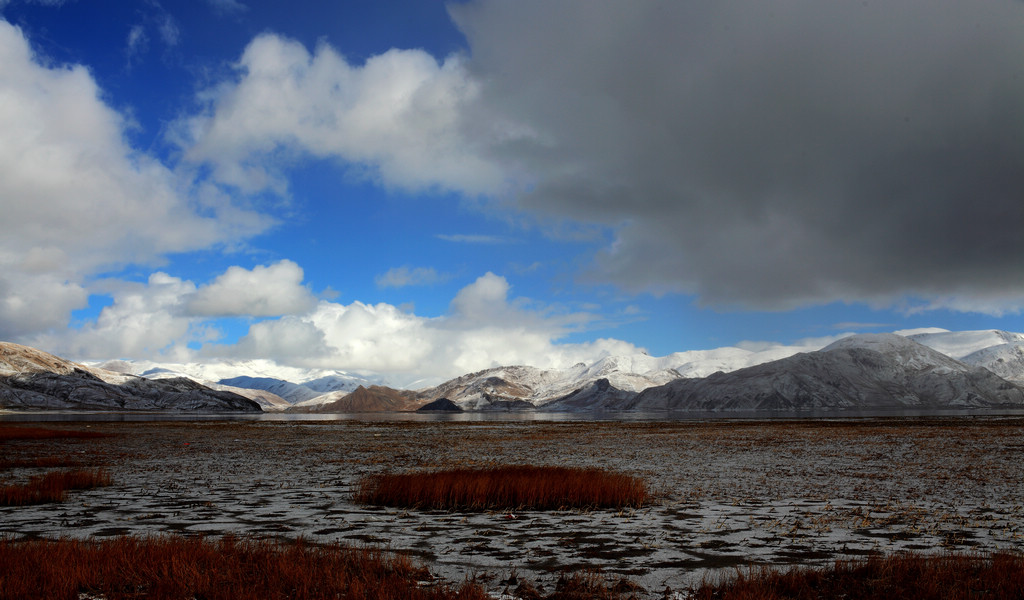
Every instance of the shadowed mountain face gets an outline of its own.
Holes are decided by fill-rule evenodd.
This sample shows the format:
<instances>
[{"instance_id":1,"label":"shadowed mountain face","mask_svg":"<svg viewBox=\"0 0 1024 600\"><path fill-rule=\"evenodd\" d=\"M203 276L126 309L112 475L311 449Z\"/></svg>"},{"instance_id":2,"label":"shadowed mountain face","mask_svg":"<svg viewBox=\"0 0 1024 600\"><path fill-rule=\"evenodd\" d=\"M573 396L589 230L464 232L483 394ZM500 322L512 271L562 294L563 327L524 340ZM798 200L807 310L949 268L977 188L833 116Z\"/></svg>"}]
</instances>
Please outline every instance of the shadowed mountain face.
<instances>
[{"instance_id":1,"label":"shadowed mountain face","mask_svg":"<svg viewBox=\"0 0 1024 600\"><path fill-rule=\"evenodd\" d=\"M384 412L408 411L415 410L425 403L415 392L373 385L368 388L361 386L351 392L332 392L317 399L325 401L318 404L297 405L290 408L287 412L314 413Z\"/></svg>"},{"instance_id":2,"label":"shadowed mountain face","mask_svg":"<svg viewBox=\"0 0 1024 600\"><path fill-rule=\"evenodd\" d=\"M951 408L1024 407L1024 389L983 368L970 366L903 337L887 334L848 337L818 352L806 353L728 373L717 373L703 379L682 379L643 391L632 399L608 401L604 408L623 410L780 410L836 408Z\"/></svg>"},{"instance_id":3,"label":"shadowed mountain face","mask_svg":"<svg viewBox=\"0 0 1024 600\"><path fill-rule=\"evenodd\" d=\"M86 367L25 346L0 342L0 408L17 409L100 410L172 410L206 412L261 412L258 404L240 395L224 391L217 391L185 378L153 380Z\"/></svg>"}]
</instances>

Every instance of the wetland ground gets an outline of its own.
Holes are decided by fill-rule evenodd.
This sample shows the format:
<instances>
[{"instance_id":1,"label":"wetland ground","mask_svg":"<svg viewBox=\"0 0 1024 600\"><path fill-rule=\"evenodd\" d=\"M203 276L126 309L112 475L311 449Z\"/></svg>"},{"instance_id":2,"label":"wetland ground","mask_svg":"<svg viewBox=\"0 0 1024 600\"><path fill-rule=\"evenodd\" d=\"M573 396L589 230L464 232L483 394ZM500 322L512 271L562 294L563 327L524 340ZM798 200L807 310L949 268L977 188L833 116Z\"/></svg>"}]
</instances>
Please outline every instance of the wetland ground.
<instances>
[{"instance_id":1,"label":"wetland ground","mask_svg":"<svg viewBox=\"0 0 1024 600\"><path fill-rule=\"evenodd\" d=\"M106 468L114 480L112 486L73 493L65 503L0 508L0 537L99 537L132 534L238 535L380 546L413 555L436 575L454 583L472 576L498 595L513 574L544 587L566 570L598 569L610 579L628 578L653 598L696 584L702 577L750 564L811 565L879 553L1024 551L1024 417L889 418L809 420L482 422L302 421L211 421L44 423L47 428L96 431L110 437L3 441L0 447L5 459L23 463L39 457L72 457L79 463ZM603 468L643 476L655 494L653 503L638 509L472 512L393 509L362 505L352 501L360 479L374 473L524 464ZM45 469L23 466L0 471L0 484L29 478Z\"/></svg>"}]
</instances>

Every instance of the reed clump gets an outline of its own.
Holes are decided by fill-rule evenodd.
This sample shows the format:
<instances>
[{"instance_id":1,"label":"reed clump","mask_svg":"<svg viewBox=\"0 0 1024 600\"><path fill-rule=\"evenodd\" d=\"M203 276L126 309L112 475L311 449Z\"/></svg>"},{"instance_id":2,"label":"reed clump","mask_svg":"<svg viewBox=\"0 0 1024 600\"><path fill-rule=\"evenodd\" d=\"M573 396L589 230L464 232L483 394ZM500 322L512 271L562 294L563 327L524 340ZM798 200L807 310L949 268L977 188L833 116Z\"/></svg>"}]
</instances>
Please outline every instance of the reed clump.
<instances>
[{"instance_id":1,"label":"reed clump","mask_svg":"<svg viewBox=\"0 0 1024 600\"><path fill-rule=\"evenodd\" d=\"M346 547L341 545L316 546L300 541L285 542L227 537L217 540L176 536L122 537L99 540L0 540L0 600L43 598L58 600L82 598L172 600L199 598L210 600L240 600L273 599L310 600L332 598L351 600L488 600L483 588L469 581L458 586L421 584L430 574L406 557L375 549Z\"/></svg>"},{"instance_id":2,"label":"reed clump","mask_svg":"<svg viewBox=\"0 0 1024 600\"><path fill-rule=\"evenodd\" d=\"M992 600L1018 600L1024 597L1024 555L1012 553L996 553L989 555L968 555L960 554L938 555L899 554L888 556L874 556L862 560L838 561L831 567L815 568L801 567L783 571L769 567L755 567L728 580L704 583L689 596L696 600L822 600L836 598L863 600L882 598L897 598L917 600L963 600L977 598Z\"/></svg>"},{"instance_id":3,"label":"reed clump","mask_svg":"<svg viewBox=\"0 0 1024 600\"><path fill-rule=\"evenodd\" d=\"M505 510L518 509L547 510L551 509L640 507L649 501L650 495L645 481L631 475L594 468L539 466L500 466L480 469L463 468L437 471L375 475L363 478L354 499L359 503L397 507L450 510Z\"/></svg>"},{"instance_id":4,"label":"reed clump","mask_svg":"<svg viewBox=\"0 0 1024 600\"><path fill-rule=\"evenodd\" d=\"M109 473L104 469L73 469L51 472L30 478L27 483L19 484L11 484L0 487L0 505L9 506L20 506L65 501L68 491L75 490L83 490L112 485L112 479Z\"/></svg>"}]
</instances>

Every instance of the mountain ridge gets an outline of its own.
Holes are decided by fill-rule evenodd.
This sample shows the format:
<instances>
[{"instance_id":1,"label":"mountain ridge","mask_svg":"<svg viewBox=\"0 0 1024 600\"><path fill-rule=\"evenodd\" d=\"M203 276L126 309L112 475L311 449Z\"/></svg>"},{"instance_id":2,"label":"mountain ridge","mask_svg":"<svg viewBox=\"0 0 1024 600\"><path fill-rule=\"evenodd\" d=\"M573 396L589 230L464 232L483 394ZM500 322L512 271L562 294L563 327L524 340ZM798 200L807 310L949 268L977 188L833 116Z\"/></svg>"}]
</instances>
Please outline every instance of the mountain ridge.
<instances>
[{"instance_id":1,"label":"mountain ridge","mask_svg":"<svg viewBox=\"0 0 1024 600\"><path fill-rule=\"evenodd\" d=\"M30 347L0 341L0 408L28 410L110 410L143 411L164 410L198 412L261 412L260 404L246 397L231 392L211 389L190 379L179 377L153 380L82 365Z\"/></svg>"},{"instance_id":2,"label":"mountain ridge","mask_svg":"<svg viewBox=\"0 0 1024 600\"><path fill-rule=\"evenodd\" d=\"M602 403L601 407L610 410L691 410L710 411L733 410L782 410L880 408L982 408L1005 407L1024 408L1024 388L1002 378L985 368L968 365L907 338L890 334L877 334L845 338L817 352L804 353L728 373L720 372L705 378L683 379L645 390L633 398Z\"/></svg>"},{"instance_id":3,"label":"mountain ridge","mask_svg":"<svg viewBox=\"0 0 1024 600\"><path fill-rule=\"evenodd\" d=\"M640 404L652 404L652 394L696 386L708 393L712 387L738 386L737 378L762 373L757 390L748 390L748 394L764 394L766 372L773 369L778 403L793 397L794 390L814 388L811 379L833 376L838 366L811 365L807 358L772 364L793 357L860 348L856 353L847 352L846 360L854 364L890 361L895 363L874 373L873 377L896 377L895 370L927 369L933 387L940 385L935 380L944 377L957 379L963 402L970 403L969 386L1003 385L964 375L970 369L983 368L1007 383L1024 384L1024 334L994 330L954 332L930 328L889 334L862 334L814 343L789 346L747 344L737 347L679 352L658 358L644 354L604 357L589 364L579 363L558 370L523 365L501 366L468 373L416 391L382 385L383 377L317 369L278 368L265 359L203 365L162 365L146 361L106 361L104 369L56 359L25 358L37 369L91 369L102 377L123 382L142 368L146 379L170 379L187 376L205 386L249 396L268 410L315 412L412 410L444 398L464 410L630 410L639 395L647 393ZM868 397L908 398L922 392L913 386L924 385L921 374L908 392L907 382L882 384L862 374L847 380L847 385L876 390L860 399L818 391L818 402L850 406L869 403ZM301 377L294 382L272 376L289 373ZM878 350L888 358L869 357L861 351ZM214 381L199 379L196 374L221 377ZM247 374L231 376L235 367Z\"/></svg>"}]
</instances>

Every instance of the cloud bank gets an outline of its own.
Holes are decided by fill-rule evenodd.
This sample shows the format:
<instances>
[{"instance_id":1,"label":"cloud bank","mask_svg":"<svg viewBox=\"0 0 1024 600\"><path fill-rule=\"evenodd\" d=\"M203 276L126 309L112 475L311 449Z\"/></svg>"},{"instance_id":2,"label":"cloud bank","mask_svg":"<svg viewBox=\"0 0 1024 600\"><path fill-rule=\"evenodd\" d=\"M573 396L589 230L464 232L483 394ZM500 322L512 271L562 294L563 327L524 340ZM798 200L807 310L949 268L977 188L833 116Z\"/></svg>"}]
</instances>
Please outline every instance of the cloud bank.
<instances>
[{"instance_id":1,"label":"cloud bank","mask_svg":"<svg viewBox=\"0 0 1024 600\"><path fill-rule=\"evenodd\" d=\"M378 287L385 288L391 287L398 288L409 286L418 286L435 284L444 281L451 276L439 273L433 267L415 267L403 266L393 268L375 278L375 282Z\"/></svg>"},{"instance_id":2,"label":"cloud bank","mask_svg":"<svg viewBox=\"0 0 1024 600\"><path fill-rule=\"evenodd\" d=\"M325 42L312 49L270 31L254 38L241 52L232 76L207 88L197 97L201 107L172 124L168 138L181 149L180 163L167 163L127 143L128 118L110 105L86 66L53 64L34 56L21 30L0 20L0 338L30 341L77 356L197 356L194 349L236 357L274 356L312 366L388 371L459 373L500 363L560 364L636 349L625 342L561 343L566 335L597 320L592 314L548 312L512 298L508 280L489 273L458 292L445 316L421 317L387 304L316 300L296 262L230 268L210 282L192 282L158 270L142 282L97 279L130 265L156 270L173 254L240 244L274 223L246 202L268 192L287 196L290 168L311 157L340 163L347 174L410 193L452 191L534 219L553 231L600 228L613 240L594 257L586 278L633 291L692 295L704 307L779 310L844 301L920 312L943 309L1001 315L1024 309L1024 235L1024 4L1016 0L898 0L864 3L825 3L803 0L595 3L582 0L478 0L451 6L449 13L468 41L466 53L437 58L419 50L395 49L356 63ZM443 276L427 268L398 267L378 277L379 287L423 286ZM93 292L114 298L95 321L64 333L72 311L86 306ZM248 333L236 344L218 346L217 318L249 319ZM439 238L463 244L508 243L509 237L441 234ZM154 31L173 46L180 32L168 26ZM142 52L147 29L125 42ZM237 1L212 3L240 11Z\"/></svg>"},{"instance_id":3,"label":"cloud bank","mask_svg":"<svg viewBox=\"0 0 1024 600\"><path fill-rule=\"evenodd\" d=\"M211 94L206 113L188 121L188 160L214 165L219 180L241 186L286 187L276 166L292 152L335 158L389 186L418 191L433 187L494 196L540 219L604 225L614 230L614 242L596 256L588 277L634 291L683 293L713 307L778 310L843 301L889 307L909 302L913 311L943 308L999 314L1021 310L1024 282L1006 274L1020 271L1024 246L1024 40L1024 4L1018 1L905 0L865 3L763 0L616 3L479 0L450 6L450 14L469 42L468 53L439 62L419 50L393 50L354 66L323 43L312 54L295 42L268 33L252 41L238 62L238 77Z\"/></svg>"},{"instance_id":4,"label":"cloud bank","mask_svg":"<svg viewBox=\"0 0 1024 600\"><path fill-rule=\"evenodd\" d=\"M315 298L303 284L304 270L297 264L289 260L283 260L268 266L256 266L251 271L234 265L208 285L202 287L185 298L186 312L192 316L217 317L230 316L245 316L264 317L305 312L315 304Z\"/></svg>"},{"instance_id":5,"label":"cloud bank","mask_svg":"<svg viewBox=\"0 0 1024 600\"><path fill-rule=\"evenodd\" d=\"M408 190L435 188L475 194L495 189L501 182L502 172L483 158L471 139L460 134L465 112L472 110L478 84L467 78L460 57L452 56L440 63L424 51L395 49L370 58L363 65L353 65L324 42L312 54L301 44L273 34L264 34L252 40L236 65L238 77L206 92L206 112L179 123L179 142L183 145L187 162L213 165L215 179L251 193L269 188L283 194L288 189L282 166L306 155L339 161L353 172L387 186Z\"/></svg>"},{"instance_id":6,"label":"cloud bank","mask_svg":"<svg viewBox=\"0 0 1024 600\"><path fill-rule=\"evenodd\" d=\"M595 317L587 313L557 312L511 296L508 280L488 272L458 292L445 316L422 317L385 303L371 304L355 301L347 305L323 300L309 307L306 288L293 278L297 265L284 261L248 271L233 267L205 287L158 271L144 283L112 282L113 303L103 309L96 321L74 331L36 336L31 343L58 353L83 358L140 357L176 362L273 358L277 364L310 368L336 369L434 379L452 377L494 366L524 364L557 367L598 360L606 355L641 353L643 349L619 340L601 339L585 343L562 342L566 335L587 326ZM209 316L230 313L237 315L275 312L277 318L256 320L236 343L218 343L223 336ZM268 299L263 291L274 279L283 285L275 299ZM245 284L259 281L257 288Z\"/></svg>"},{"instance_id":7,"label":"cloud bank","mask_svg":"<svg viewBox=\"0 0 1024 600\"><path fill-rule=\"evenodd\" d=\"M84 307L89 296L85 283L91 275L130 264L155 265L167 255L237 241L266 229L271 219L236 206L215 195L196 193L160 161L132 149L125 140L126 120L102 100L102 94L88 70L81 66L50 66L37 62L20 30L0 19L0 125L0 194L4 210L0 223L0 339L67 325L70 310Z\"/></svg>"},{"instance_id":8,"label":"cloud bank","mask_svg":"<svg viewBox=\"0 0 1024 600\"><path fill-rule=\"evenodd\" d=\"M954 310L1021 310L1024 280L1006 275L1021 272L1024 242L1024 3L1009 0L975 3L924 0L860 3L789 1L592 3L584 1L507 3L485 0L452 6L451 12L472 46L468 71L481 83L479 102L500 116L543 134L490 150L533 175L535 185L519 202L530 210L576 220L603 222L616 228L616 241L598 257L592 276L630 288L694 293L704 305L778 310L839 300L891 304L908 294Z\"/></svg>"}]
</instances>

